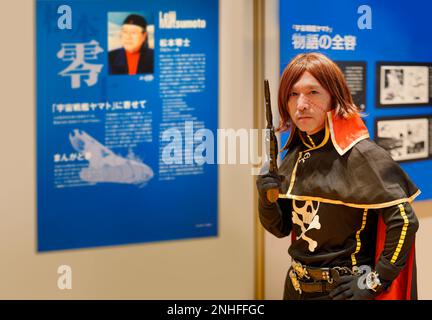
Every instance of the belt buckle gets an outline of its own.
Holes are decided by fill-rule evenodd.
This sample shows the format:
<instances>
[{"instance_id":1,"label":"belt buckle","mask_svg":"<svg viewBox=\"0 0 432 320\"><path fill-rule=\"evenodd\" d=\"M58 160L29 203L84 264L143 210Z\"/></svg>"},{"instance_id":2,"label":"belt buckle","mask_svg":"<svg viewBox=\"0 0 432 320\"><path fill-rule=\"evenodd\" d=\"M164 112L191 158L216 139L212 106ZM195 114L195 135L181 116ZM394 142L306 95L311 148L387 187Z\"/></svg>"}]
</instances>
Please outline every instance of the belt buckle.
<instances>
[{"instance_id":1,"label":"belt buckle","mask_svg":"<svg viewBox=\"0 0 432 320\"><path fill-rule=\"evenodd\" d=\"M330 275L330 270L324 270L326 271L322 271L322 279L326 281L330 284L332 284L334 280Z\"/></svg>"},{"instance_id":2,"label":"belt buckle","mask_svg":"<svg viewBox=\"0 0 432 320\"><path fill-rule=\"evenodd\" d=\"M292 269L289 272L289 276L291 280L293 286L295 290L299 292L299 294L302 294L302 290L301 289L299 280L298 280L296 272Z\"/></svg>"},{"instance_id":3,"label":"belt buckle","mask_svg":"<svg viewBox=\"0 0 432 320\"><path fill-rule=\"evenodd\" d=\"M308 274L307 269L302 266L302 264L297 262L293 260L292 265L293 269L297 275L301 278L311 279L310 278L310 276Z\"/></svg>"}]
</instances>

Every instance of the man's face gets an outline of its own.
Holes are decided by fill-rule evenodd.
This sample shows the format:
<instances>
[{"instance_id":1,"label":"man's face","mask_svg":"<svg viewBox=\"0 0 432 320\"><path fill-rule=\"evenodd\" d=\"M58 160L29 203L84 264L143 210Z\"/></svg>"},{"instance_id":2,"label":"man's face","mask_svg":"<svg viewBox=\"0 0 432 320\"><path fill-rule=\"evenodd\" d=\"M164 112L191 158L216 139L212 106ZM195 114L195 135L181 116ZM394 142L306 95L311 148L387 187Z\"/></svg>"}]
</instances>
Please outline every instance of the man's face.
<instances>
[{"instance_id":1,"label":"man's face","mask_svg":"<svg viewBox=\"0 0 432 320\"><path fill-rule=\"evenodd\" d=\"M143 28L139 26L130 24L125 24L122 26L121 33L121 39L123 46L127 52L135 52L139 50L144 42L146 38L146 32L143 32Z\"/></svg>"},{"instance_id":2,"label":"man's face","mask_svg":"<svg viewBox=\"0 0 432 320\"><path fill-rule=\"evenodd\" d=\"M293 86L289 94L288 109L291 118L294 123L301 131L305 131L309 134L313 134L321 130L325 126L326 114L331 108L331 97L328 91L321 86L317 79L312 76L309 72L305 72Z\"/></svg>"}]
</instances>

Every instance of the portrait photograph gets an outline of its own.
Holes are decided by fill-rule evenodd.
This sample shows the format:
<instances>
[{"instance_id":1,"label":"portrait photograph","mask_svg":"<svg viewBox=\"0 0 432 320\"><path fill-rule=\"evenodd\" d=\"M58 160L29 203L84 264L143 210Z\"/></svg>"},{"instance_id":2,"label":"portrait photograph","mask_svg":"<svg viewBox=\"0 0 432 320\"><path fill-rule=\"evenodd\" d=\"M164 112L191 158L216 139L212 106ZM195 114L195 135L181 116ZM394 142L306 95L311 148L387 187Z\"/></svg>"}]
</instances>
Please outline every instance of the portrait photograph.
<instances>
[{"instance_id":1,"label":"portrait photograph","mask_svg":"<svg viewBox=\"0 0 432 320\"><path fill-rule=\"evenodd\" d=\"M129 75L152 74L154 71L154 26L153 21L149 19L150 17L141 12L108 12L108 59L109 69L108 73L111 75Z\"/></svg>"}]
</instances>

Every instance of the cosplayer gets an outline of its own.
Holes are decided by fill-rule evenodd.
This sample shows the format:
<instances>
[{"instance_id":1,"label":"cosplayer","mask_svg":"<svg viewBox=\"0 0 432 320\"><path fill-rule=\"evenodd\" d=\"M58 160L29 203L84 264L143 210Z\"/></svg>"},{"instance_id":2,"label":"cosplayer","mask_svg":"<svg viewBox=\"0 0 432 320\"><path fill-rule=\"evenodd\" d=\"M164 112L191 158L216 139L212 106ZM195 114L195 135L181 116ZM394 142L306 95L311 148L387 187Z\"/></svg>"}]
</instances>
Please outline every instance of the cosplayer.
<instances>
[{"instance_id":1,"label":"cosplayer","mask_svg":"<svg viewBox=\"0 0 432 320\"><path fill-rule=\"evenodd\" d=\"M405 173L386 151L371 141L367 130L354 103L343 75L337 65L320 53L308 53L296 56L284 70L280 84L278 102L280 117L279 131L290 131L289 139L282 150L287 150L276 175L263 168L261 175L256 179L259 196L259 217L264 228L277 237L292 235L292 243L288 251L293 263L288 271L285 283L284 299L333 299L337 300L350 299L362 300L371 299L417 299L414 247L415 234L418 228L418 221L410 203L421 193ZM273 203L267 193L276 188L279 192L279 198Z\"/></svg>"}]
</instances>

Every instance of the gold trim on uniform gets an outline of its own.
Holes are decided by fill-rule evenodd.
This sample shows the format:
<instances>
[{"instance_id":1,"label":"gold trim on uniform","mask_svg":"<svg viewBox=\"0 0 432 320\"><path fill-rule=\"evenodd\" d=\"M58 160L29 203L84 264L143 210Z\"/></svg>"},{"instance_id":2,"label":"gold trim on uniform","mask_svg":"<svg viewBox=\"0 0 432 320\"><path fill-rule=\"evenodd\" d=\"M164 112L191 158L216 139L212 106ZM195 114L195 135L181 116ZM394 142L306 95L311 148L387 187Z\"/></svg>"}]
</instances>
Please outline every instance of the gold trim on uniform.
<instances>
[{"instance_id":1,"label":"gold trim on uniform","mask_svg":"<svg viewBox=\"0 0 432 320\"><path fill-rule=\"evenodd\" d=\"M290 184L287 194L291 193L293 186L294 186L295 178L296 173L298 164L300 161L302 157L302 152L299 152L299 155L295 165L291 176ZM280 192L279 197L283 197L283 193L282 195Z\"/></svg>"},{"instance_id":2,"label":"gold trim on uniform","mask_svg":"<svg viewBox=\"0 0 432 320\"><path fill-rule=\"evenodd\" d=\"M313 147L317 147L316 146L312 138L308 133L307 136Z\"/></svg>"},{"instance_id":3,"label":"gold trim on uniform","mask_svg":"<svg viewBox=\"0 0 432 320\"><path fill-rule=\"evenodd\" d=\"M305 146L309 148L313 148L315 146L311 145L305 141L302 134L300 132L299 134L300 138L302 142Z\"/></svg>"},{"instance_id":4,"label":"gold trim on uniform","mask_svg":"<svg viewBox=\"0 0 432 320\"><path fill-rule=\"evenodd\" d=\"M307 136L309 140L312 145L312 147L316 147L315 143L310 135L306 134L306 138Z\"/></svg>"},{"instance_id":5,"label":"gold trim on uniform","mask_svg":"<svg viewBox=\"0 0 432 320\"><path fill-rule=\"evenodd\" d=\"M404 221L404 225L403 225L399 241L395 251L390 262L393 264L395 263L400 253L402 247L404 243L407 230L409 223L409 221L404 208L403 204L399 204L398 206L400 211L400 213Z\"/></svg>"},{"instance_id":6,"label":"gold trim on uniform","mask_svg":"<svg viewBox=\"0 0 432 320\"><path fill-rule=\"evenodd\" d=\"M374 204L361 204L347 203L339 200L335 200L318 197L304 196L293 195L288 192L285 194L280 194L279 197L282 198L298 200L303 201L307 200L318 201L331 204L344 205L350 207L366 209L380 209L389 207L403 203L407 202L410 203L422 192L419 190L414 194L407 198L402 198L387 202Z\"/></svg>"},{"instance_id":7,"label":"gold trim on uniform","mask_svg":"<svg viewBox=\"0 0 432 320\"><path fill-rule=\"evenodd\" d=\"M355 255L360 251L361 247L361 243L360 234L364 229L366 225L368 209L364 209L361 228L357 231L356 236L357 245L356 246L355 252L351 254L352 264L353 268L357 263L357 259L356 261Z\"/></svg>"},{"instance_id":8,"label":"gold trim on uniform","mask_svg":"<svg viewBox=\"0 0 432 320\"><path fill-rule=\"evenodd\" d=\"M292 173L290 181L290 186L289 186L287 194L290 194L294 186L295 181L296 177L296 173L298 165L302 157L303 153L307 153L308 152L320 148L326 144L328 140L330 135L329 133L328 122L325 122L325 133L324 137L322 141L319 145L300 152ZM284 198L284 195L281 194L278 196ZM302 138L301 134L299 132L300 138Z\"/></svg>"}]
</instances>

